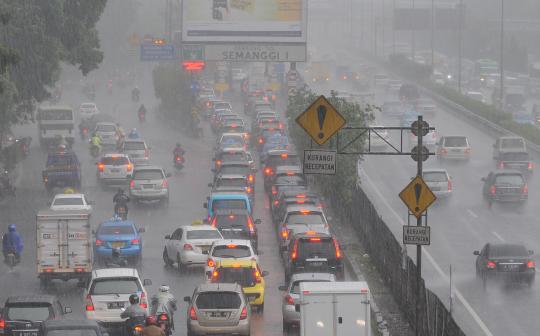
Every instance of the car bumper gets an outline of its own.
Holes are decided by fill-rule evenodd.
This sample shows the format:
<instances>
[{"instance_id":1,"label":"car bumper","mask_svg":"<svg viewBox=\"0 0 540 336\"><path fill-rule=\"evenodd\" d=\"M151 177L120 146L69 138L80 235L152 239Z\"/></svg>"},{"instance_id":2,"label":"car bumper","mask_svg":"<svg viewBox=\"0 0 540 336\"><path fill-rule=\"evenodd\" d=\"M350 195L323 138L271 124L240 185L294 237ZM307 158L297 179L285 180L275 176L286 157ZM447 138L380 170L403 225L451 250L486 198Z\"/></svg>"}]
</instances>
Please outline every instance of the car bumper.
<instances>
[{"instance_id":1,"label":"car bumper","mask_svg":"<svg viewBox=\"0 0 540 336\"><path fill-rule=\"evenodd\" d=\"M208 258L208 254L198 253L190 251L183 251L183 250L180 252L181 262L188 265L193 264L201 265L206 263Z\"/></svg>"},{"instance_id":2,"label":"car bumper","mask_svg":"<svg viewBox=\"0 0 540 336\"><path fill-rule=\"evenodd\" d=\"M102 182L109 183L126 183L131 177L131 175L121 176L109 176L105 174L100 173L99 175L98 173L98 177Z\"/></svg>"},{"instance_id":3,"label":"car bumper","mask_svg":"<svg viewBox=\"0 0 540 336\"><path fill-rule=\"evenodd\" d=\"M433 191L432 189L433 194L438 198L447 198L451 196L452 195L452 191L445 190L441 191Z\"/></svg>"},{"instance_id":4,"label":"car bumper","mask_svg":"<svg viewBox=\"0 0 540 336\"><path fill-rule=\"evenodd\" d=\"M241 320L237 325L233 326L201 326L198 321L189 320L187 323L187 328L189 333L196 335L250 335L250 323L248 319L245 320Z\"/></svg>"},{"instance_id":5,"label":"car bumper","mask_svg":"<svg viewBox=\"0 0 540 336\"><path fill-rule=\"evenodd\" d=\"M132 247L122 248L120 250L120 256L123 257L137 257L141 255L142 249L140 246L135 247L133 245ZM95 252L96 256L100 257L105 258L111 257L112 253L112 248L102 247L97 247L99 248L95 248Z\"/></svg>"},{"instance_id":6,"label":"car bumper","mask_svg":"<svg viewBox=\"0 0 540 336\"><path fill-rule=\"evenodd\" d=\"M523 196L515 195L517 196L511 195L497 195L491 197L491 201L494 201L504 203L514 203L525 202L529 199L528 198L527 196Z\"/></svg>"},{"instance_id":7,"label":"car bumper","mask_svg":"<svg viewBox=\"0 0 540 336\"><path fill-rule=\"evenodd\" d=\"M89 320L93 320L106 327L113 327L117 324L124 324L125 320L120 317L121 312L119 309L118 313L104 312L95 312L97 311L90 312L86 311L86 318Z\"/></svg>"},{"instance_id":8,"label":"car bumper","mask_svg":"<svg viewBox=\"0 0 540 336\"><path fill-rule=\"evenodd\" d=\"M458 161L462 160L466 161L470 159L470 156L465 154L449 154L445 155L441 155L437 156L441 159L446 160L454 160Z\"/></svg>"},{"instance_id":9,"label":"car bumper","mask_svg":"<svg viewBox=\"0 0 540 336\"><path fill-rule=\"evenodd\" d=\"M253 287L244 287L243 290L246 297L249 301L252 306L255 305L260 305L264 304L264 288L261 287L263 286L257 286Z\"/></svg>"},{"instance_id":10,"label":"car bumper","mask_svg":"<svg viewBox=\"0 0 540 336\"><path fill-rule=\"evenodd\" d=\"M534 281L535 277L535 272L533 271L519 272L499 272L495 271L497 272L488 272L487 275L489 279L497 279L505 281L518 282L529 282Z\"/></svg>"},{"instance_id":11,"label":"car bumper","mask_svg":"<svg viewBox=\"0 0 540 336\"><path fill-rule=\"evenodd\" d=\"M130 190L130 197L134 199L135 200L155 200L166 199L170 196L168 190L157 190L159 191L151 190Z\"/></svg>"},{"instance_id":12,"label":"car bumper","mask_svg":"<svg viewBox=\"0 0 540 336\"><path fill-rule=\"evenodd\" d=\"M283 322L289 324L299 324L300 320L300 313L295 311L295 305L284 305L282 308Z\"/></svg>"}]
</instances>

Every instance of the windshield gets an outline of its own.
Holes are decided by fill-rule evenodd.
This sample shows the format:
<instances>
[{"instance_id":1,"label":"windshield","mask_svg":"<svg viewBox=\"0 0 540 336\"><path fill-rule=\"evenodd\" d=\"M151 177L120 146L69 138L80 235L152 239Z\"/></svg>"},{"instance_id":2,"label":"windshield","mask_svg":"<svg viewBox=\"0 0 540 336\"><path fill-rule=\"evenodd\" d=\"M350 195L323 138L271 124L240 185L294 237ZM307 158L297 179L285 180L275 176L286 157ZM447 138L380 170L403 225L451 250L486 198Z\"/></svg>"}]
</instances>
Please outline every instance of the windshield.
<instances>
[{"instance_id":1,"label":"windshield","mask_svg":"<svg viewBox=\"0 0 540 336\"><path fill-rule=\"evenodd\" d=\"M51 306L47 304L39 304L34 303L30 304L16 304L12 305L10 304L5 315L7 320L17 320L40 321L44 321L52 318L51 313Z\"/></svg>"},{"instance_id":2,"label":"windshield","mask_svg":"<svg viewBox=\"0 0 540 336\"><path fill-rule=\"evenodd\" d=\"M446 182L447 180L447 174L444 172L424 172L423 175L424 180L427 182Z\"/></svg>"},{"instance_id":3,"label":"windshield","mask_svg":"<svg viewBox=\"0 0 540 336\"><path fill-rule=\"evenodd\" d=\"M124 150L145 150L146 148L145 143L143 142L135 142L128 141L124 142Z\"/></svg>"},{"instance_id":4,"label":"windshield","mask_svg":"<svg viewBox=\"0 0 540 336\"><path fill-rule=\"evenodd\" d=\"M237 283L243 287L250 287L255 285L255 279L253 269L250 267L241 267L237 268L231 267L227 267L219 269L219 283Z\"/></svg>"},{"instance_id":5,"label":"windshield","mask_svg":"<svg viewBox=\"0 0 540 336\"><path fill-rule=\"evenodd\" d=\"M244 199L222 199L218 200L214 200L212 203L212 210L215 211L221 209L246 209L247 207L246 200Z\"/></svg>"},{"instance_id":6,"label":"windshield","mask_svg":"<svg viewBox=\"0 0 540 336\"><path fill-rule=\"evenodd\" d=\"M92 295L98 295L121 294L131 294L139 292L142 290L136 278L106 278L104 279L96 279L93 283L89 293Z\"/></svg>"},{"instance_id":7,"label":"windshield","mask_svg":"<svg viewBox=\"0 0 540 336\"><path fill-rule=\"evenodd\" d=\"M245 178L233 178L235 179L227 178L217 179L216 187L246 187L247 183Z\"/></svg>"},{"instance_id":8,"label":"windshield","mask_svg":"<svg viewBox=\"0 0 540 336\"><path fill-rule=\"evenodd\" d=\"M70 205L68 206L74 205L78 205L82 206L85 204L84 203L81 197L76 197L78 198L56 198L54 201L53 206L63 206Z\"/></svg>"},{"instance_id":9,"label":"windshield","mask_svg":"<svg viewBox=\"0 0 540 336\"><path fill-rule=\"evenodd\" d=\"M137 170L139 171L135 171L133 178L133 179L138 180L159 180L164 179L163 171L159 170Z\"/></svg>"},{"instance_id":10,"label":"windshield","mask_svg":"<svg viewBox=\"0 0 540 336\"><path fill-rule=\"evenodd\" d=\"M506 185L519 185L523 184L523 178L521 175L515 174L500 174L502 175L497 175L495 180L495 184Z\"/></svg>"},{"instance_id":11,"label":"windshield","mask_svg":"<svg viewBox=\"0 0 540 336\"><path fill-rule=\"evenodd\" d=\"M286 220L286 223L291 224L318 224L325 223L323 215L319 213L310 212L305 214L301 213L295 213L289 214Z\"/></svg>"},{"instance_id":12,"label":"windshield","mask_svg":"<svg viewBox=\"0 0 540 336\"><path fill-rule=\"evenodd\" d=\"M217 246L213 249L212 256L222 258L246 258L251 256L251 252L248 246L231 244L229 245L221 246Z\"/></svg>"},{"instance_id":13,"label":"windshield","mask_svg":"<svg viewBox=\"0 0 540 336\"><path fill-rule=\"evenodd\" d=\"M207 292L201 293L196 297L195 303L198 309L238 309L241 304L241 299L238 293L232 292L223 292Z\"/></svg>"},{"instance_id":14,"label":"windshield","mask_svg":"<svg viewBox=\"0 0 540 336\"><path fill-rule=\"evenodd\" d=\"M187 237L185 237L189 240L194 239L220 239L222 238L218 230L190 230L188 231L187 232Z\"/></svg>"},{"instance_id":15,"label":"windshield","mask_svg":"<svg viewBox=\"0 0 540 336\"><path fill-rule=\"evenodd\" d=\"M447 147L467 147L467 139L464 137L445 137L445 140L444 145Z\"/></svg>"},{"instance_id":16,"label":"windshield","mask_svg":"<svg viewBox=\"0 0 540 336\"><path fill-rule=\"evenodd\" d=\"M125 165L129 163L128 159L125 157L104 157L101 161L102 164L107 165L120 166Z\"/></svg>"},{"instance_id":17,"label":"windshield","mask_svg":"<svg viewBox=\"0 0 540 336\"><path fill-rule=\"evenodd\" d=\"M512 245L509 244L505 245L491 245L489 251L489 257L508 257L512 256L519 257L524 257L529 255L529 254L525 247L520 245Z\"/></svg>"},{"instance_id":18,"label":"windshield","mask_svg":"<svg viewBox=\"0 0 540 336\"><path fill-rule=\"evenodd\" d=\"M64 330L48 330L47 332L47 336L97 336L97 334L95 330L91 329L82 329L78 330L70 329L66 329Z\"/></svg>"},{"instance_id":19,"label":"windshield","mask_svg":"<svg viewBox=\"0 0 540 336\"><path fill-rule=\"evenodd\" d=\"M228 215L220 215L216 216L215 222L217 227L219 228L228 227L238 227L243 228L247 227L248 223L248 219L247 215L237 215L232 214Z\"/></svg>"},{"instance_id":20,"label":"windshield","mask_svg":"<svg viewBox=\"0 0 540 336\"><path fill-rule=\"evenodd\" d=\"M97 234L100 235L125 235L134 234L135 232L132 226L101 226Z\"/></svg>"},{"instance_id":21,"label":"windshield","mask_svg":"<svg viewBox=\"0 0 540 336\"><path fill-rule=\"evenodd\" d=\"M504 148L522 148L524 147L524 143L523 139L519 138L510 138L506 139L502 139L501 142L501 147Z\"/></svg>"},{"instance_id":22,"label":"windshield","mask_svg":"<svg viewBox=\"0 0 540 336\"><path fill-rule=\"evenodd\" d=\"M329 259L335 257L333 243L331 239L307 238L299 239L298 246L298 259L320 258L324 258Z\"/></svg>"},{"instance_id":23,"label":"windshield","mask_svg":"<svg viewBox=\"0 0 540 336\"><path fill-rule=\"evenodd\" d=\"M116 132L116 127L113 125L97 125L96 130L100 132Z\"/></svg>"}]
</instances>

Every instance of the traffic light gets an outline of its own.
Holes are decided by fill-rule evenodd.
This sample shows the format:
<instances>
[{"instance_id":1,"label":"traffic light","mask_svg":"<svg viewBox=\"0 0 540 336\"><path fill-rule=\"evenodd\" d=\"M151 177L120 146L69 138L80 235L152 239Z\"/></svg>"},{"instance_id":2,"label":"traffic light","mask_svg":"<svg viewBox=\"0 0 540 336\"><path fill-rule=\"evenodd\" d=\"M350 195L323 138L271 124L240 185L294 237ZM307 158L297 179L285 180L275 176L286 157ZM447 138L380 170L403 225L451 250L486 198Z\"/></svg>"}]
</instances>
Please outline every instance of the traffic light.
<instances>
[{"instance_id":1,"label":"traffic light","mask_svg":"<svg viewBox=\"0 0 540 336\"><path fill-rule=\"evenodd\" d=\"M163 39L154 39L153 42L154 45L162 46L166 44L166 41Z\"/></svg>"},{"instance_id":2,"label":"traffic light","mask_svg":"<svg viewBox=\"0 0 540 336\"><path fill-rule=\"evenodd\" d=\"M188 71L199 71L203 70L205 66L205 62L203 61L184 61L182 64L185 70Z\"/></svg>"}]
</instances>

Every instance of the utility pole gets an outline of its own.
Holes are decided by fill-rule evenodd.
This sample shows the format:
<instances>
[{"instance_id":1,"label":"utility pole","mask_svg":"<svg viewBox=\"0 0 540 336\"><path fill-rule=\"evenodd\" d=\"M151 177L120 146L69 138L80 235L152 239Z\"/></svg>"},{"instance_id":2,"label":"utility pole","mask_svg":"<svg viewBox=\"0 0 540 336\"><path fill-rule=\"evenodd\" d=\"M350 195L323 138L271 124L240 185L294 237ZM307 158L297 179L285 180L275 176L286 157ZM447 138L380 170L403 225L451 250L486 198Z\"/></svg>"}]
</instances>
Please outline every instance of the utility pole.
<instances>
[{"instance_id":1,"label":"utility pole","mask_svg":"<svg viewBox=\"0 0 540 336\"><path fill-rule=\"evenodd\" d=\"M504 9L505 11L504 4L504 0L501 0L501 18L500 29L501 27L500 36L500 98L499 96L500 102L500 106L502 110L504 105L503 99L504 101Z\"/></svg>"},{"instance_id":2,"label":"utility pole","mask_svg":"<svg viewBox=\"0 0 540 336\"><path fill-rule=\"evenodd\" d=\"M460 0L459 7L458 16L459 14L458 31L458 92L461 93L462 91L462 46L463 14L463 0Z\"/></svg>"},{"instance_id":3,"label":"utility pole","mask_svg":"<svg viewBox=\"0 0 540 336\"><path fill-rule=\"evenodd\" d=\"M385 26L386 22L385 17L385 0L381 0L382 6L382 10L381 15L382 19L381 20L382 24L381 28L382 30L381 35L382 33L382 56L385 57Z\"/></svg>"},{"instance_id":4,"label":"utility pole","mask_svg":"<svg viewBox=\"0 0 540 336\"><path fill-rule=\"evenodd\" d=\"M412 62L416 61L415 60L415 30L414 23L415 25L414 21L412 24L411 39L411 48ZM412 0L412 14L414 18L415 8L415 0Z\"/></svg>"},{"instance_id":5,"label":"utility pole","mask_svg":"<svg viewBox=\"0 0 540 336\"><path fill-rule=\"evenodd\" d=\"M420 288L422 272L421 273L422 265L421 261L422 257L422 245L417 245L417 255L416 259L417 263L417 280L416 287L417 291L416 308L416 335L419 336L420 334L420 319L421 305L422 301L420 299ZM423 127L424 129L423 120L423 115L418 116L417 129L417 158L418 156L417 165L417 176L422 177L423 173ZM417 226L422 226L422 215L417 218Z\"/></svg>"},{"instance_id":6,"label":"utility pole","mask_svg":"<svg viewBox=\"0 0 540 336\"><path fill-rule=\"evenodd\" d=\"M434 64L434 47L435 27L435 0L432 0L431 9L431 62L432 70L433 72Z\"/></svg>"},{"instance_id":7,"label":"utility pole","mask_svg":"<svg viewBox=\"0 0 540 336\"><path fill-rule=\"evenodd\" d=\"M392 53L395 54L396 52L396 44L395 33L396 35L395 28L395 18L396 4L396 0L391 0L393 1L392 6L393 9L392 14Z\"/></svg>"}]
</instances>

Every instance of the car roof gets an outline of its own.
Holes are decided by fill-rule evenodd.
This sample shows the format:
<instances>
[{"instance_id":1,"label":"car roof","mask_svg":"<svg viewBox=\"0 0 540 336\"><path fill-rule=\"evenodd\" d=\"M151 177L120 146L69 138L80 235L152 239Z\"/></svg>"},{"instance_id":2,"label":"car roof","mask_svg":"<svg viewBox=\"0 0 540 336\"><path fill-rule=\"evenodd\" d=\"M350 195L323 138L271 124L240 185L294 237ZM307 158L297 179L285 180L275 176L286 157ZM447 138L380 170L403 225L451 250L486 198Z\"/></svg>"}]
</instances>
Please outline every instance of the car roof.
<instances>
[{"instance_id":1,"label":"car roof","mask_svg":"<svg viewBox=\"0 0 540 336\"><path fill-rule=\"evenodd\" d=\"M129 226L131 227L135 226L134 222L129 220L124 221L122 220L118 220L110 219L101 223L101 226L109 227L116 226Z\"/></svg>"},{"instance_id":2,"label":"car roof","mask_svg":"<svg viewBox=\"0 0 540 336\"><path fill-rule=\"evenodd\" d=\"M101 125L111 125L116 127L116 123L112 122L108 122L102 121L104 122L98 122L97 121L96 126Z\"/></svg>"},{"instance_id":3,"label":"car roof","mask_svg":"<svg viewBox=\"0 0 540 336\"><path fill-rule=\"evenodd\" d=\"M26 296L24 295L20 295L12 296L8 297L5 303L6 305L10 304L25 303L47 303L52 304L56 301L56 297L52 295L47 295L39 294L37 295L30 295Z\"/></svg>"},{"instance_id":4,"label":"car roof","mask_svg":"<svg viewBox=\"0 0 540 336\"><path fill-rule=\"evenodd\" d=\"M239 133L232 133L226 132L228 133L222 133L221 139L222 138L227 136L230 137L239 137L243 138L244 136L243 134Z\"/></svg>"},{"instance_id":5,"label":"car roof","mask_svg":"<svg viewBox=\"0 0 540 336\"><path fill-rule=\"evenodd\" d=\"M442 168L431 168L427 169L423 169L423 173L438 172L448 173L447 172L447 170Z\"/></svg>"},{"instance_id":6,"label":"car roof","mask_svg":"<svg viewBox=\"0 0 540 336\"><path fill-rule=\"evenodd\" d=\"M323 210L313 205L289 205L287 208L287 212L294 212L307 211L311 211L321 213L323 213Z\"/></svg>"},{"instance_id":7,"label":"car roof","mask_svg":"<svg viewBox=\"0 0 540 336\"><path fill-rule=\"evenodd\" d=\"M99 324L94 320L77 320L64 319L60 320L48 320L44 322L44 328L48 330L63 330L65 329L70 330L74 330L79 328L88 329L95 329L99 328Z\"/></svg>"},{"instance_id":8,"label":"car roof","mask_svg":"<svg viewBox=\"0 0 540 336\"><path fill-rule=\"evenodd\" d=\"M128 158L130 157L126 154L122 153L107 153L103 155L102 158L110 157L114 158L115 157L121 157Z\"/></svg>"},{"instance_id":9,"label":"car roof","mask_svg":"<svg viewBox=\"0 0 540 336\"><path fill-rule=\"evenodd\" d=\"M329 281L335 281L336 279L334 274L330 273L297 273L292 275L290 281L291 283L297 281L308 280Z\"/></svg>"},{"instance_id":10,"label":"car roof","mask_svg":"<svg viewBox=\"0 0 540 336\"><path fill-rule=\"evenodd\" d=\"M138 279L139 275L137 269L131 268L101 268L103 269L98 269L93 271L93 278L105 278L126 277L137 277Z\"/></svg>"},{"instance_id":11,"label":"car roof","mask_svg":"<svg viewBox=\"0 0 540 336\"><path fill-rule=\"evenodd\" d=\"M218 179L245 179L246 175L244 174L234 174L224 173L220 173L215 177Z\"/></svg>"},{"instance_id":12,"label":"car roof","mask_svg":"<svg viewBox=\"0 0 540 336\"><path fill-rule=\"evenodd\" d=\"M183 226L184 230L187 231L197 231L206 230L217 231L219 230L210 225L204 224L199 224L197 225L191 225Z\"/></svg>"},{"instance_id":13,"label":"car roof","mask_svg":"<svg viewBox=\"0 0 540 336\"><path fill-rule=\"evenodd\" d=\"M58 199L73 198L83 198L84 196L84 194L56 194L54 197L54 199Z\"/></svg>"},{"instance_id":14,"label":"car roof","mask_svg":"<svg viewBox=\"0 0 540 336\"><path fill-rule=\"evenodd\" d=\"M208 292L225 291L242 293L243 291L242 287L237 283L204 283L198 285L196 291L200 293L203 292Z\"/></svg>"}]
</instances>

